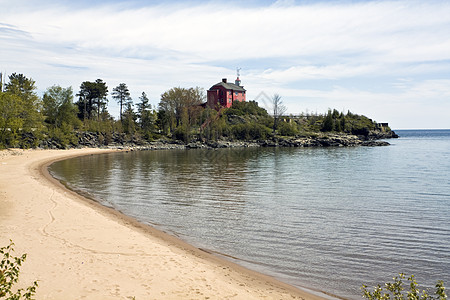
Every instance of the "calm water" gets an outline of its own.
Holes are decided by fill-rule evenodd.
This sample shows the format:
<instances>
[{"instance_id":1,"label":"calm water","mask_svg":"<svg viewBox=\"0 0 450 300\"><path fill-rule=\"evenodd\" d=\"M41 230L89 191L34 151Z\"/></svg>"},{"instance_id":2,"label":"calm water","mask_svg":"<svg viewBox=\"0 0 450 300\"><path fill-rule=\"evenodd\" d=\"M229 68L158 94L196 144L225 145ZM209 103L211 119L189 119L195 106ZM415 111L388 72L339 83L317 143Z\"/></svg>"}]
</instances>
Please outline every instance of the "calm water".
<instances>
[{"instance_id":1,"label":"calm water","mask_svg":"<svg viewBox=\"0 0 450 300\"><path fill-rule=\"evenodd\" d=\"M431 287L441 278L448 288L450 279L450 130L435 131L397 131L402 138L388 141L393 145L386 147L327 148L239 149L131 152L82 157L55 163L49 168L54 175L65 180L77 189L89 194L105 205L113 207L135 218L179 237L199 247L226 254L240 264L274 276L291 284L325 291L349 299L360 299L360 287L364 283L370 286L387 281L400 272L415 274L418 282Z\"/></svg>"}]
</instances>

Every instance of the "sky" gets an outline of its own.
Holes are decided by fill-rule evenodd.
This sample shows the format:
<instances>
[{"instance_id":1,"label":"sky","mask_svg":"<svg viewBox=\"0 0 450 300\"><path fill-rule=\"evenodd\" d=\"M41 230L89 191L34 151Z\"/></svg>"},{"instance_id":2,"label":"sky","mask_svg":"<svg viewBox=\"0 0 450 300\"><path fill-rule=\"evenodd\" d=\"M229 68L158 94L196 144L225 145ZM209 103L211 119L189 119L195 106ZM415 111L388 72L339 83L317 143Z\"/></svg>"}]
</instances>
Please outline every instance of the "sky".
<instances>
[{"instance_id":1,"label":"sky","mask_svg":"<svg viewBox=\"0 0 450 300\"><path fill-rule=\"evenodd\" d=\"M0 71L7 75L21 73L35 81L40 96L52 85L71 86L76 94L82 81L95 81L98 77L106 82L110 91L120 83L127 83L134 102L145 91L154 107L158 104L161 94L173 87L202 87L206 90L225 78L234 83L237 67L249 100L257 100L260 106L270 109L269 98L276 93L280 95L290 114L313 113L324 113L329 109L366 115L379 123L388 123L394 129L450 129L450 1L421 0L369 1L288 1L251 0L247 1L152 1L83 0L79 1L59 0L0 0ZM109 112L117 118L119 111L117 103L109 96Z\"/></svg>"}]
</instances>

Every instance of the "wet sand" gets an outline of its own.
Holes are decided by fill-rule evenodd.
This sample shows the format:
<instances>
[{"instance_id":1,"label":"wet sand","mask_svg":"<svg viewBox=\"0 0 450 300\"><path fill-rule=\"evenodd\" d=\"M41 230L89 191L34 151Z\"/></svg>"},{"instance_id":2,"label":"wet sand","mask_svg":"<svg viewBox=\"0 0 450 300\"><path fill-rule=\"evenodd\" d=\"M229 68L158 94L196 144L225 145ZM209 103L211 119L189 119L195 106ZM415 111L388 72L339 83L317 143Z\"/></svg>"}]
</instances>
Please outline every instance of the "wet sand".
<instances>
[{"instance_id":1,"label":"wet sand","mask_svg":"<svg viewBox=\"0 0 450 300\"><path fill-rule=\"evenodd\" d=\"M296 288L259 273L247 269L199 249L163 232L139 223L131 218L70 191L48 174L47 166L54 161L80 155L98 154L117 150L85 149L63 150L13 150L0 150L0 246L6 246L11 238L15 244L15 255L27 253L28 257L21 269L19 287L26 287L36 280L40 281L35 299L140 299L324 299L319 296Z\"/></svg>"}]
</instances>

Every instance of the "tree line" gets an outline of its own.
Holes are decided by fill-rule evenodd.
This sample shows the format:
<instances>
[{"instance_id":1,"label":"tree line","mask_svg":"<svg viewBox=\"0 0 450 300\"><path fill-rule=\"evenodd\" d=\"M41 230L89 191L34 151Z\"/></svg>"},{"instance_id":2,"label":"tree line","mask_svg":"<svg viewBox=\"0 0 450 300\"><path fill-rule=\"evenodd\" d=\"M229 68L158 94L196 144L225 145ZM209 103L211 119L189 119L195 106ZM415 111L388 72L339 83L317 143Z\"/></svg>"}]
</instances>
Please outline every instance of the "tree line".
<instances>
[{"instance_id":1,"label":"tree line","mask_svg":"<svg viewBox=\"0 0 450 300\"><path fill-rule=\"evenodd\" d=\"M342 132L356 134L361 134L377 128L377 124L367 117L349 113L345 114L331 109L325 114L285 116L286 108L280 96L276 94L271 98L273 108L270 115L264 108L259 107L255 101L237 102L230 108L209 108L204 105L206 100L205 91L198 87L185 88L177 87L171 88L162 94L157 107L152 106L146 93L142 92L136 103L132 99L127 84L121 83L112 89L111 96L119 105L120 115L118 119L113 118L108 111L108 85L101 79L82 82L76 95L71 87L65 88L57 85L47 88L42 97L37 96L35 81L21 74L13 73L6 84L0 88L0 148L19 147L23 148L38 147L43 140L54 139L63 147L76 146L78 142L77 132L95 132L105 134L120 133L144 141L151 141L159 138L180 140L187 143L193 140L207 141L221 139L238 140L251 140L264 139L276 135L288 136L305 135L320 132Z\"/></svg>"},{"instance_id":2,"label":"tree line","mask_svg":"<svg viewBox=\"0 0 450 300\"><path fill-rule=\"evenodd\" d=\"M81 84L79 91L75 95L71 87L64 88L57 85L47 88L41 99L37 94L35 81L21 74L12 73L9 77L9 81L0 90L0 147L19 147L23 148L36 147L42 139L55 139L64 145L77 145L76 131L111 132L119 132L127 134L140 134L147 139L151 139L155 130L157 114L151 105L145 91L141 95L135 109L128 87L125 83L121 83L113 89L111 96L120 106L120 119L116 120L110 115L107 108L108 100L108 86L101 78L94 81L86 81Z\"/></svg>"}]
</instances>

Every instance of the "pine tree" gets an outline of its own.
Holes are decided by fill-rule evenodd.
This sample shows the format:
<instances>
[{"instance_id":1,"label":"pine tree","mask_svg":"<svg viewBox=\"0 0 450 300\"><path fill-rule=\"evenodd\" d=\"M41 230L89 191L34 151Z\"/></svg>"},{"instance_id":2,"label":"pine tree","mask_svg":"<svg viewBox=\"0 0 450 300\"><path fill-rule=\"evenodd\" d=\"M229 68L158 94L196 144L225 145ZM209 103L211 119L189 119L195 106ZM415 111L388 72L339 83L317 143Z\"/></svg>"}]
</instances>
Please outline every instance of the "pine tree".
<instances>
[{"instance_id":1,"label":"pine tree","mask_svg":"<svg viewBox=\"0 0 450 300\"><path fill-rule=\"evenodd\" d=\"M118 86L113 89L112 96L117 102L120 106L120 121L122 121L123 113L123 107L127 107L128 109L128 104L133 102L131 96L130 98L130 93L128 88L126 84L121 82Z\"/></svg>"}]
</instances>

